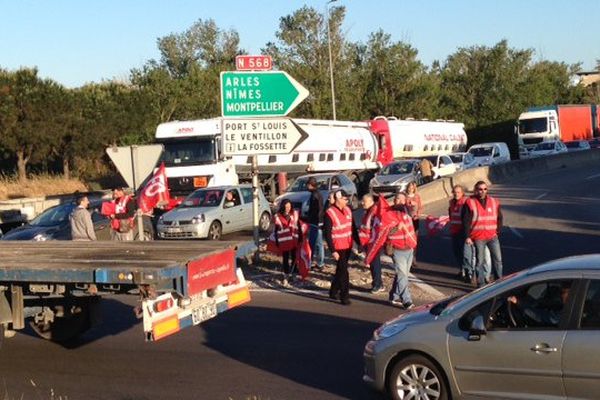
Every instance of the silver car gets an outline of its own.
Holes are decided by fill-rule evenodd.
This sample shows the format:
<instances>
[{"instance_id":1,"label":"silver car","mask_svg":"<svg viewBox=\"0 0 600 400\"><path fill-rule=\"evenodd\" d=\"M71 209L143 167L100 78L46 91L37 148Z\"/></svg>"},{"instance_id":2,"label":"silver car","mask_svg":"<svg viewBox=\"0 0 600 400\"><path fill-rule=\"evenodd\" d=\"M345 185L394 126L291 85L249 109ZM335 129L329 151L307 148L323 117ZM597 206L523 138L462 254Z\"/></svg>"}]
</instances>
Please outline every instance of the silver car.
<instances>
[{"instance_id":1,"label":"silver car","mask_svg":"<svg viewBox=\"0 0 600 400\"><path fill-rule=\"evenodd\" d=\"M418 185L422 184L422 179L420 171L420 160L402 160L390 163L381 169L371 180L369 184L370 191L377 193L391 193L404 191L410 182L414 182Z\"/></svg>"},{"instance_id":2,"label":"silver car","mask_svg":"<svg viewBox=\"0 0 600 400\"><path fill-rule=\"evenodd\" d=\"M227 186L213 187L196 190L191 194L176 208L162 215L157 222L158 237L162 239L186 239L207 238L211 240L219 240L224 234L253 228L252 189L251 185L240 185L238 186ZM261 189L259 193L259 228L264 231L269 230L271 219L270 206Z\"/></svg>"},{"instance_id":3,"label":"silver car","mask_svg":"<svg viewBox=\"0 0 600 400\"><path fill-rule=\"evenodd\" d=\"M597 399L600 392L600 280L600 255L587 255L556 260L509 276L461 297L449 299L436 304L421 307L387 322L376 330L364 350L365 369L364 380L379 390L385 390L394 399L561 399Z\"/></svg>"}]
</instances>

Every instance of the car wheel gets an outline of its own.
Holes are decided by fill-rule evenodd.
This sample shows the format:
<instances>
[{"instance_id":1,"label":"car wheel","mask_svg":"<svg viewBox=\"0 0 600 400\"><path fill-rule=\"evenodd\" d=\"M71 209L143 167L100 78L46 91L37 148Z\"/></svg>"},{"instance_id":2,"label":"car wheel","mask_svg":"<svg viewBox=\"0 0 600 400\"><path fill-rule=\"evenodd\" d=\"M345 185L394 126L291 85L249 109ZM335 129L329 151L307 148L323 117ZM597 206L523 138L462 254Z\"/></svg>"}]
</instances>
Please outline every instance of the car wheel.
<instances>
[{"instance_id":1,"label":"car wheel","mask_svg":"<svg viewBox=\"0 0 600 400\"><path fill-rule=\"evenodd\" d=\"M264 232L268 231L270 227L271 223L271 217L269 213L264 211L259 220L259 229Z\"/></svg>"},{"instance_id":2,"label":"car wheel","mask_svg":"<svg viewBox=\"0 0 600 400\"><path fill-rule=\"evenodd\" d=\"M210 226L207 238L210 240L220 240L222 236L222 227L219 221L213 221Z\"/></svg>"},{"instance_id":3,"label":"car wheel","mask_svg":"<svg viewBox=\"0 0 600 400\"><path fill-rule=\"evenodd\" d=\"M445 378L436 366L429 360L423 356L414 355L402 359L396 363L391 372L387 383L387 387L389 395L392 399L398 400L412 398L410 399L448 400L448 391Z\"/></svg>"}]
</instances>

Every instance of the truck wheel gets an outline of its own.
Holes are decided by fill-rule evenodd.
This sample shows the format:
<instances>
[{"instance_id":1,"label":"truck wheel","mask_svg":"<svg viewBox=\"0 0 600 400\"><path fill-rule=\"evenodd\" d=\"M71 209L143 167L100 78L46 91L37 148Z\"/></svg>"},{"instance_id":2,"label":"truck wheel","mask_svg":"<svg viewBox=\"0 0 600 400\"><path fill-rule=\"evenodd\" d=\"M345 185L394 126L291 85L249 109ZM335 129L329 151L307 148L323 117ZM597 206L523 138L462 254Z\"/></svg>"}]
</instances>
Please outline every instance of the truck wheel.
<instances>
[{"instance_id":1,"label":"truck wheel","mask_svg":"<svg viewBox=\"0 0 600 400\"><path fill-rule=\"evenodd\" d=\"M396 363L390 373L387 383L387 388L390 398L397 400L409 398L419 399L448 400L448 390L446 384L445 378L439 370L431 361L424 357L417 355L413 355L400 360Z\"/></svg>"},{"instance_id":2,"label":"truck wheel","mask_svg":"<svg viewBox=\"0 0 600 400\"><path fill-rule=\"evenodd\" d=\"M209 228L208 237L206 237L210 240L220 240L222 235L222 227L219 221L213 221L210 226Z\"/></svg>"},{"instance_id":3,"label":"truck wheel","mask_svg":"<svg viewBox=\"0 0 600 400\"><path fill-rule=\"evenodd\" d=\"M269 230L271 223L271 218L269 213L264 211L260 218L259 223L259 229L263 232L265 232Z\"/></svg>"},{"instance_id":4,"label":"truck wheel","mask_svg":"<svg viewBox=\"0 0 600 400\"><path fill-rule=\"evenodd\" d=\"M78 337L90 328L90 313L88 307L81 307L81 311L64 317L55 318L53 322L39 322L31 321L30 325L37 335L44 339L60 343L68 342Z\"/></svg>"}]
</instances>

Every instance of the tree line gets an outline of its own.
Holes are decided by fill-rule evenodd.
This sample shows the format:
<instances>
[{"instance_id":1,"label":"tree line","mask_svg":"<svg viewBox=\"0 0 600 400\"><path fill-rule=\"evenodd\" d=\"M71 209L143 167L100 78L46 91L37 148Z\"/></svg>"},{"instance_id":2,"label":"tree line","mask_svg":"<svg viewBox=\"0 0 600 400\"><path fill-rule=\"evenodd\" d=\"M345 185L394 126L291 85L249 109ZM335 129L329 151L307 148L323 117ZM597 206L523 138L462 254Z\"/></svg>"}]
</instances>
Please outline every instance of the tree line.
<instances>
[{"instance_id":1,"label":"tree line","mask_svg":"<svg viewBox=\"0 0 600 400\"><path fill-rule=\"evenodd\" d=\"M274 40L263 47L262 54L272 55L274 67L289 73L309 90L310 95L290 116L303 118L332 119L328 45L329 37L332 52L337 118L341 120L364 120L380 115L404 118L453 119L464 123L469 128L512 119L529 106L562 103L600 103L598 85L585 88L571 81L581 65L547 60L535 61L533 49L515 49L503 40L492 46L475 45L458 49L445 59L426 65L419 59L417 49L405 42L393 40L390 34L380 30L371 34L365 42L350 41L344 31L345 6L331 8L327 16L310 7L303 7L281 18ZM152 141L156 126L165 121L210 118L220 115L219 71L235 70L235 56L247 53L241 46L237 31L220 29L213 20L199 20L185 31L156 39L161 58L149 60L140 68L132 69L126 82L109 81L89 84L71 90L52 80L39 78L37 68L24 68L14 71L0 69L0 165L4 173L17 173L19 179L26 179L29 172L60 172L69 177L74 174L83 179L94 179L107 171L104 149L108 146L147 143Z\"/></svg>"}]
</instances>

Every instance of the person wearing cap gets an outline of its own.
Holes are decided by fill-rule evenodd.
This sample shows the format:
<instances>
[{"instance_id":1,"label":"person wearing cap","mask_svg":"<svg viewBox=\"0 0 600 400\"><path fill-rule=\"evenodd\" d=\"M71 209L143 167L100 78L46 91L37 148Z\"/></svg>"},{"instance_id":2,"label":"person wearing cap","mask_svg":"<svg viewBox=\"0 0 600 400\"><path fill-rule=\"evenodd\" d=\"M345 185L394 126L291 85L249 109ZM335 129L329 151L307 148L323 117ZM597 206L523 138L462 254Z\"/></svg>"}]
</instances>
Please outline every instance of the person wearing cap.
<instances>
[{"instance_id":1,"label":"person wearing cap","mask_svg":"<svg viewBox=\"0 0 600 400\"><path fill-rule=\"evenodd\" d=\"M323 198L318 188L318 183L315 177L310 177L307 182L307 187L310 193L307 215L305 222L309 225L309 236L308 234L309 244L313 257L316 257L316 263L313 267L320 269L324 268L324 258L323 235L322 229L324 221L324 209Z\"/></svg>"},{"instance_id":2,"label":"person wearing cap","mask_svg":"<svg viewBox=\"0 0 600 400\"><path fill-rule=\"evenodd\" d=\"M495 198L488 195L488 189L487 184L483 181L478 181L474 187L474 195L468 198L462 210L462 220L466 238L465 245L474 245L476 253L476 260L475 273L478 280L471 283L481 286L485 283L501 278L503 270L501 252L501 248L498 236L502 228L503 218L500 206L500 202ZM489 249L494 277L492 278L489 270L489 266L486 262L486 248Z\"/></svg>"},{"instance_id":3,"label":"person wearing cap","mask_svg":"<svg viewBox=\"0 0 600 400\"><path fill-rule=\"evenodd\" d=\"M115 214L110 214L112 233L112 239L118 241L132 241L134 238L134 234L133 230L134 226L135 204L131 196L125 194L123 188L118 187L113 190L113 201L115 205Z\"/></svg>"},{"instance_id":4,"label":"person wearing cap","mask_svg":"<svg viewBox=\"0 0 600 400\"><path fill-rule=\"evenodd\" d=\"M326 217L324 220L324 235L328 246L336 263L336 271L330 286L329 297L336 300L339 299L343 305L347 305L351 304L349 296L349 283L348 262L351 252L354 238L358 242L358 234L356 228L353 223L352 213L347 204L349 196L344 190L339 190L335 192L335 204L329 207L326 212Z\"/></svg>"}]
</instances>

